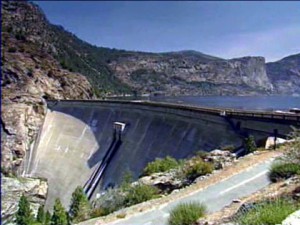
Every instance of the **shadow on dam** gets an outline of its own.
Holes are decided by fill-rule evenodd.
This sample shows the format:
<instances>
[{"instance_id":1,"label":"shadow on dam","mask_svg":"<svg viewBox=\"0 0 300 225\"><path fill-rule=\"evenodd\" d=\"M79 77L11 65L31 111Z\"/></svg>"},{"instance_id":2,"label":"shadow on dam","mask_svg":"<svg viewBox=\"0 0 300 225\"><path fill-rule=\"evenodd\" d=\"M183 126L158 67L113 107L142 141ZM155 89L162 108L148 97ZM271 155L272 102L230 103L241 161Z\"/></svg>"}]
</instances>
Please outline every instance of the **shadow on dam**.
<instances>
[{"instance_id":1,"label":"shadow on dam","mask_svg":"<svg viewBox=\"0 0 300 225\"><path fill-rule=\"evenodd\" d=\"M100 182L95 189L95 193L99 193L104 188L110 185L119 185L126 172L131 172L136 180L146 164L158 157L172 156L178 159L185 158L200 150L209 151L227 145L242 146L243 138L235 132L227 121L219 115L214 115L186 110L169 109L165 107L130 104L111 103L65 102L49 102L48 111L38 140L30 161L27 173L32 176L48 178L49 187L46 208L50 209L58 196L64 205L68 208L72 193L78 185L84 186L103 160L113 141L113 126L114 122L126 123L126 127L122 133L122 142L106 167Z\"/></svg>"}]
</instances>

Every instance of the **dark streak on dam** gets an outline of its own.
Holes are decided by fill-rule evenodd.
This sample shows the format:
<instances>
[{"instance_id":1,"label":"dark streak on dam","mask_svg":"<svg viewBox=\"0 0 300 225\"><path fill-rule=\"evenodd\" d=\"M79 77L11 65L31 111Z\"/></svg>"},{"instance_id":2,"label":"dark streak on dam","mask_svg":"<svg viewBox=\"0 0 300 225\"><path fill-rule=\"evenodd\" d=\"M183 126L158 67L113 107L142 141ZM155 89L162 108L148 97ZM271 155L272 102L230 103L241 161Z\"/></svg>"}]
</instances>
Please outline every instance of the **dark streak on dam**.
<instances>
[{"instance_id":1,"label":"dark streak on dam","mask_svg":"<svg viewBox=\"0 0 300 225\"><path fill-rule=\"evenodd\" d=\"M190 156L195 152L201 150L209 151L227 145L241 146L243 142L243 134L253 134L257 140L270 136L274 131L282 136L290 133L290 124L299 125L299 118L292 122L281 118L259 118L235 115L231 117L224 118L218 110L207 111L203 109L167 104L142 102L102 101L49 101L48 106L48 111L42 128L34 148L25 163L26 173L31 176L48 178L49 188L46 207L51 208L56 197L60 198L65 206L68 207L72 193L78 185L84 186L104 158L114 138L113 125L116 121L127 124L122 134L122 142L107 165L100 182L95 189L96 194L100 192L103 187L120 183L124 174L129 170L137 178L147 163L158 157L172 156L178 159Z\"/></svg>"}]
</instances>

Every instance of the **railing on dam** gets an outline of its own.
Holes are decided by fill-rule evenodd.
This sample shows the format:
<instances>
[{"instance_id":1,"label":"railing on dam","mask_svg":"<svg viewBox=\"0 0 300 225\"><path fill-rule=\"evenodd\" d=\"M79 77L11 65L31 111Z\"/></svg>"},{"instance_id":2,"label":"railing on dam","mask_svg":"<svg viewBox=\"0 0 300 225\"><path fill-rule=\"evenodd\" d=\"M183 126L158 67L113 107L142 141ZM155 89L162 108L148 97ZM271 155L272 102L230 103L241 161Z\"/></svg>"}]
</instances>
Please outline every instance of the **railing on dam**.
<instances>
[{"instance_id":1,"label":"railing on dam","mask_svg":"<svg viewBox=\"0 0 300 225\"><path fill-rule=\"evenodd\" d=\"M146 106L155 107L166 108L180 110L191 111L209 114L233 117L242 117L267 119L282 120L294 122L300 122L300 114L293 113L287 112L275 112L261 111L245 110L222 108L216 108L202 107L191 105L183 104L165 103L161 102L141 101L135 101L113 100L48 100L47 102L49 107L53 106L59 103L67 104L68 105L72 105L80 103L87 104L99 104L104 103L126 105Z\"/></svg>"}]
</instances>

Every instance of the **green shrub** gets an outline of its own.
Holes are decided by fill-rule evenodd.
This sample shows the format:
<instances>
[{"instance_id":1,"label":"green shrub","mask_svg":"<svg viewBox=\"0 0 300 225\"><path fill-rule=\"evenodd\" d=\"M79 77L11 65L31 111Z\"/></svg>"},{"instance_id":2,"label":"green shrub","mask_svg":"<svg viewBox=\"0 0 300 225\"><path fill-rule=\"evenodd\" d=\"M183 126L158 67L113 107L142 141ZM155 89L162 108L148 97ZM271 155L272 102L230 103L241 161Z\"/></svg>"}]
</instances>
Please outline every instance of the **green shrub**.
<instances>
[{"instance_id":1,"label":"green shrub","mask_svg":"<svg viewBox=\"0 0 300 225\"><path fill-rule=\"evenodd\" d=\"M90 215L92 218L102 216L104 216L123 208L129 206L143 202L154 198L158 196L158 189L152 186L139 184L135 186L129 186L125 188L127 189L120 188L108 189L108 191L93 202L94 208L91 212Z\"/></svg>"},{"instance_id":2,"label":"green shrub","mask_svg":"<svg viewBox=\"0 0 300 225\"><path fill-rule=\"evenodd\" d=\"M255 141L254 136L251 135L247 138L245 138L245 148L247 152L247 153L251 153L255 151L256 151L257 147Z\"/></svg>"},{"instance_id":3,"label":"green shrub","mask_svg":"<svg viewBox=\"0 0 300 225\"><path fill-rule=\"evenodd\" d=\"M205 151L199 150L201 151L196 152L196 156L201 158L204 159L209 155L209 153Z\"/></svg>"},{"instance_id":4,"label":"green shrub","mask_svg":"<svg viewBox=\"0 0 300 225\"><path fill-rule=\"evenodd\" d=\"M294 175L299 174L300 176L300 165L295 163L277 163L273 164L269 172L269 177L270 181L275 182L276 182L280 180L287 179Z\"/></svg>"},{"instance_id":5,"label":"green shrub","mask_svg":"<svg viewBox=\"0 0 300 225\"><path fill-rule=\"evenodd\" d=\"M115 216L119 219L122 219L126 217L126 213L121 213Z\"/></svg>"},{"instance_id":6,"label":"green shrub","mask_svg":"<svg viewBox=\"0 0 300 225\"><path fill-rule=\"evenodd\" d=\"M17 52L17 49L14 47L9 47L8 52L13 53Z\"/></svg>"},{"instance_id":7,"label":"green shrub","mask_svg":"<svg viewBox=\"0 0 300 225\"><path fill-rule=\"evenodd\" d=\"M131 188L128 192L125 198L125 202L126 206L130 206L136 204L155 198L158 196L158 189L152 186L142 184L138 184L138 185L131 187Z\"/></svg>"},{"instance_id":8,"label":"green shrub","mask_svg":"<svg viewBox=\"0 0 300 225\"><path fill-rule=\"evenodd\" d=\"M199 218L204 216L206 212L206 208L203 204L199 203L195 203L191 202L192 203L186 203L180 204L177 206L171 211L169 221L168 220L169 225L191 225L195 223Z\"/></svg>"},{"instance_id":9,"label":"green shrub","mask_svg":"<svg viewBox=\"0 0 300 225\"><path fill-rule=\"evenodd\" d=\"M125 207L125 198L126 194L124 193L122 189L116 188L109 188L106 193L95 200L93 204L96 209L92 211L92 217L95 217L95 215L101 216L106 215L113 212Z\"/></svg>"},{"instance_id":10,"label":"green shrub","mask_svg":"<svg viewBox=\"0 0 300 225\"><path fill-rule=\"evenodd\" d=\"M205 162L200 158L195 158L192 160L184 166L183 171L185 177L189 179L194 179L200 176L212 173L214 167L212 163Z\"/></svg>"},{"instance_id":11,"label":"green shrub","mask_svg":"<svg viewBox=\"0 0 300 225\"><path fill-rule=\"evenodd\" d=\"M143 171L142 176L146 176L151 174L161 172L165 172L178 167L179 166L179 162L175 159L169 156L165 157L167 158L161 159L157 158L155 161L148 163L146 167L145 167Z\"/></svg>"},{"instance_id":12,"label":"green shrub","mask_svg":"<svg viewBox=\"0 0 300 225\"><path fill-rule=\"evenodd\" d=\"M23 32L18 32L15 34L15 38L18 40L20 40L25 41L26 39L25 34L24 36Z\"/></svg>"},{"instance_id":13,"label":"green shrub","mask_svg":"<svg viewBox=\"0 0 300 225\"><path fill-rule=\"evenodd\" d=\"M99 208L92 209L90 215L91 218L95 218L105 216L109 214L110 213L107 209L99 207Z\"/></svg>"},{"instance_id":14,"label":"green shrub","mask_svg":"<svg viewBox=\"0 0 300 225\"><path fill-rule=\"evenodd\" d=\"M250 225L248 224L255 225L270 225L281 224L282 221L289 215L293 212L296 211L299 206L299 203L298 205L294 202L290 200L284 199L278 199L268 202L267 202L260 204L254 208L243 214L238 218L236 222L240 225Z\"/></svg>"},{"instance_id":15,"label":"green shrub","mask_svg":"<svg viewBox=\"0 0 300 225\"><path fill-rule=\"evenodd\" d=\"M295 129L297 128L292 127L293 131L290 135L290 136L293 140L292 142L288 143L287 144L286 151L284 155L284 159L287 163L288 162L300 164L300 129Z\"/></svg>"},{"instance_id":16,"label":"green shrub","mask_svg":"<svg viewBox=\"0 0 300 225\"><path fill-rule=\"evenodd\" d=\"M128 191L131 187L131 183L133 182L133 176L131 172L130 171L126 171L123 176L122 182L120 186L121 191L124 192Z\"/></svg>"}]
</instances>

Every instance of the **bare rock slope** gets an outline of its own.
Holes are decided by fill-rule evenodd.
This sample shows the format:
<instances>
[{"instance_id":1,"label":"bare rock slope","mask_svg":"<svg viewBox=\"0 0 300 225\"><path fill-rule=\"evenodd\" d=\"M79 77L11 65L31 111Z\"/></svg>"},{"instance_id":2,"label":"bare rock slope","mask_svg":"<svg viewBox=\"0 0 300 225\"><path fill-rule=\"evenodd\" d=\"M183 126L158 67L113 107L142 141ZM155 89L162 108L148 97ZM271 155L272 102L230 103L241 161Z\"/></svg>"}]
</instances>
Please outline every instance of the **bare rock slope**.
<instances>
[{"instance_id":1,"label":"bare rock slope","mask_svg":"<svg viewBox=\"0 0 300 225\"><path fill-rule=\"evenodd\" d=\"M199 52L187 51L182 52L158 54L142 53L134 54L123 56L109 62L109 65L119 79L141 92L162 92L168 95L240 95L267 94L273 92L273 86L266 73L265 66L265 59L262 57L247 57L228 60L213 57L209 57Z\"/></svg>"},{"instance_id":2,"label":"bare rock slope","mask_svg":"<svg viewBox=\"0 0 300 225\"><path fill-rule=\"evenodd\" d=\"M38 179L26 178L19 178L19 179L2 176L1 188L1 224L15 224L14 222L15 218L15 214L18 209L18 202L23 193L27 197L30 202L31 209L36 216L38 209L39 205L44 205L47 195L48 186L46 182Z\"/></svg>"},{"instance_id":3,"label":"bare rock slope","mask_svg":"<svg viewBox=\"0 0 300 225\"><path fill-rule=\"evenodd\" d=\"M299 94L300 92L300 54L296 54L284 58L276 62L268 63L266 65L267 73L270 80L273 84L276 92L280 94L295 94L295 93Z\"/></svg>"},{"instance_id":4,"label":"bare rock slope","mask_svg":"<svg viewBox=\"0 0 300 225\"><path fill-rule=\"evenodd\" d=\"M1 130L2 168L4 172L16 171L19 167L26 153L32 145L45 114L45 99L86 99L92 97L91 85L85 77L77 73L73 73L61 68L60 64L46 51L51 45L46 41L49 34L47 29L48 23L43 14L33 5L23 2L3 2L1 12L3 17L2 24L2 40L1 44L2 50L2 97Z\"/></svg>"}]
</instances>

